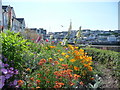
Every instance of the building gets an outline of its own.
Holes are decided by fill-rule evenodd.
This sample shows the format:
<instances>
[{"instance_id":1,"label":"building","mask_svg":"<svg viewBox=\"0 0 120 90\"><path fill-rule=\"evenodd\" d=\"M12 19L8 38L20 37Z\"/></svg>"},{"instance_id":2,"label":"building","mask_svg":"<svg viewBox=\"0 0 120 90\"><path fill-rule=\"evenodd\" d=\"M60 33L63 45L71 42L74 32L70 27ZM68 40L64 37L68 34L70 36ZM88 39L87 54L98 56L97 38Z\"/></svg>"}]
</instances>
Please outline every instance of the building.
<instances>
[{"instance_id":1,"label":"building","mask_svg":"<svg viewBox=\"0 0 120 90\"><path fill-rule=\"evenodd\" d=\"M13 18L16 18L15 11L14 13L14 8L9 5L10 6L2 6L2 17L3 23L2 21L3 25L3 29L5 30L9 30L8 29L12 30L13 26L12 28L13 20Z\"/></svg>"},{"instance_id":2,"label":"building","mask_svg":"<svg viewBox=\"0 0 120 90\"><path fill-rule=\"evenodd\" d=\"M2 0L0 0L0 30L2 30Z\"/></svg>"},{"instance_id":3,"label":"building","mask_svg":"<svg viewBox=\"0 0 120 90\"><path fill-rule=\"evenodd\" d=\"M16 18L16 17L15 13L14 8L9 5L3 5L2 8L2 18L3 30L11 30L17 32L21 32L25 30L25 22L24 18Z\"/></svg>"},{"instance_id":4,"label":"building","mask_svg":"<svg viewBox=\"0 0 120 90\"><path fill-rule=\"evenodd\" d=\"M17 21L19 21L19 27L18 25L19 29L20 33L21 32L25 30L25 25L26 27L24 18L16 18Z\"/></svg>"}]
</instances>

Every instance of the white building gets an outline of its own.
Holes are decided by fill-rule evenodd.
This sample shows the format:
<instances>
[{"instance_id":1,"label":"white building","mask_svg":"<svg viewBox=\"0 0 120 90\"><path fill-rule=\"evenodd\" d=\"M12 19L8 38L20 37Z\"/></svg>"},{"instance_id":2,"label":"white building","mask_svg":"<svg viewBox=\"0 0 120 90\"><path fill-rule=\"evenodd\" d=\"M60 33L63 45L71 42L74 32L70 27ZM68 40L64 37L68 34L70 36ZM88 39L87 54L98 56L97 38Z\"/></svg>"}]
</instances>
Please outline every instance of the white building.
<instances>
[{"instance_id":1,"label":"white building","mask_svg":"<svg viewBox=\"0 0 120 90\"><path fill-rule=\"evenodd\" d=\"M111 35L107 37L107 40L111 42L114 41L116 41L118 39L114 36L116 35Z\"/></svg>"}]
</instances>

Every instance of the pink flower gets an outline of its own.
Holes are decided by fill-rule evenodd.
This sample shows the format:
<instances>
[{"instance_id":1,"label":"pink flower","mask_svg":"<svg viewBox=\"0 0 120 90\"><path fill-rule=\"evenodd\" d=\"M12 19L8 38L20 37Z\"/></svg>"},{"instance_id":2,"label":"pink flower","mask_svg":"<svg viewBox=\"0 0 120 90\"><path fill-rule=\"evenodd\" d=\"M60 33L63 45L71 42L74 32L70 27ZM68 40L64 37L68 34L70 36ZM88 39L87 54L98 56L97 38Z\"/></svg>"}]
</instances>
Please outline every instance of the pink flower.
<instances>
[{"instance_id":1,"label":"pink flower","mask_svg":"<svg viewBox=\"0 0 120 90\"><path fill-rule=\"evenodd\" d=\"M46 39L46 43L47 42L50 40Z\"/></svg>"}]
</instances>

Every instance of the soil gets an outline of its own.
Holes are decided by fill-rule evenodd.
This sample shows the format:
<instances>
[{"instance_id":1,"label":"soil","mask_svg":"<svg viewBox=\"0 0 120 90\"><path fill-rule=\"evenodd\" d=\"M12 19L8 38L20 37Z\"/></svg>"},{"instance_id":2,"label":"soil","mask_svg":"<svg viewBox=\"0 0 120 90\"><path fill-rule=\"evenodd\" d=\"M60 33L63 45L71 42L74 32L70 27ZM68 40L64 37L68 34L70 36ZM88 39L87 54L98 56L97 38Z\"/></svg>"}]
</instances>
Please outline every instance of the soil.
<instances>
[{"instance_id":1,"label":"soil","mask_svg":"<svg viewBox=\"0 0 120 90\"><path fill-rule=\"evenodd\" d=\"M112 70L104 67L98 69L102 72L101 76L102 80L101 78L102 82L102 86L101 87L105 89L105 88L109 90L109 89L114 90L120 90L119 86L118 88L120 82L118 82L118 81L112 74ZM95 67L96 66L102 65L97 63L96 63Z\"/></svg>"}]
</instances>

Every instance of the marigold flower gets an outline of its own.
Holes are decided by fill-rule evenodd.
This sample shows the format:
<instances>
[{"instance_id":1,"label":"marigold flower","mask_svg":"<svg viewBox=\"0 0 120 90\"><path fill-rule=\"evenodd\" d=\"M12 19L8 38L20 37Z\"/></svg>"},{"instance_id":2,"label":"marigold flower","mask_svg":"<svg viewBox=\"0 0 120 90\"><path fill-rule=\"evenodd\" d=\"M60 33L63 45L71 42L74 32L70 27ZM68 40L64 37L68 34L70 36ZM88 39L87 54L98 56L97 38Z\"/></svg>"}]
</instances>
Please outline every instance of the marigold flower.
<instances>
[{"instance_id":1,"label":"marigold flower","mask_svg":"<svg viewBox=\"0 0 120 90\"><path fill-rule=\"evenodd\" d=\"M88 64L84 64L84 67L88 67L89 65Z\"/></svg>"},{"instance_id":2,"label":"marigold flower","mask_svg":"<svg viewBox=\"0 0 120 90\"><path fill-rule=\"evenodd\" d=\"M90 80L94 80L93 76L92 78L91 76Z\"/></svg>"},{"instance_id":3,"label":"marigold flower","mask_svg":"<svg viewBox=\"0 0 120 90\"><path fill-rule=\"evenodd\" d=\"M84 52L84 50L82 49L78 50L81 52Z\"/></svg>"},{"instance_id":4,"label":"marigold flower","mask_svg":"<svg viewBox=\"0 0 120 90\"><path fill-rule=\"evenodd\" d=\"M34 79L34 77L31 77L30 80L33 81Z\"/></svg>"},{"instance_id":5,"label":"marigold flower","mask_svg":"<svg viewBox=\"0 0 120 90\"><path fill-rule=\"evenodd\" d=\"M92 71L92 67L90 66L88 66L88 70L91 71Z\"/></svg>"},{"instance_id":6,"label":"marigold flower","mask_svg":"<svg viewBox=\"0 0 120 90\"><path fill-rule=\"evenodd\" d=\"M74 79L77 79L82 76L75 74L74 75Z\"/></svg>"},{"instance_id":7,"label":"marigold flower","mask_svg":"<svg viewBox=\"0 0 120 90\"><path fill-rule=\"evenodd\" d=\"M69 50L68 53L71 53Z\"/></svg>"},{"instance_id":8,"label":"marigold flower","mask_svg":"<svg viewBox=\"0 0 120 90\"><path fill-rule=\"evenodd\" d=\"M57 51L60 52L60 50Z\"/></svg>"},{"instance_id":9,"label":"marigold flower","mask_svg":"<svg viewBox=\"0 0 120 90\"><path fill-rule=\"evenodd\" d=\"M35 88L41 88L39 86Z\"/></svg>"},{"instance_id":10,"label":"marigold flower","mask_svg":"<svg viewBox=\"0 0 120 90\"><path fill-rule=\"evenodd\" d=\"M64 61L64 59L60 58L59 59L60 61Z\"/></svg>"},{"instance_id":11,"label":"marigold flower","mask_svg":"<svg viewBox=\"0 0 120 90\"><path fill-rule=\"evenodd\" d=\"M81 85L85 85L84 84L82 81L78 83Z\"/></svg>"},{"instance_id":12,"label":"marigold flower","mask_svg":"<svg viewBox=\"0 0 120 90\"><path fill-rule=\"evenodd\" d=\"M75 47L75 49L78 49L80 47Z\"/></svg>"},{"instance_id":13,"label":"marigold flower","mask_svg":"<svg viewBox=\"0 0 120 90\"><path fill-rule=\"evenodd\" d=\"M54 60L51 58L48 59L50 63Z\"/></svg>"},{"instance_id":14,"label":"marigold flower","mask_svg":"<svg viewBox=\"0 0 120 90\"><path fill-rule=\"evenodd\" d=\"M17 81L18 85L21 85L25 82L23 80L19 80Z\"/></svg>"},{"instance_id":15,"label":"marigold flower","mask_svg":"<svg viewBox=\"0 0 120 90\"><path fill-rule=\"evenodd\" d=\"M40 83L41 81L40 80L36 80L36 83Z\"/></svg>"},{"instance_id":16,"label":"marigold flower","mask_svg":"<svg viewBox=\"0 0 120 90\"><path fill-rule=\"evenodd\" d=\"M73 86L75 84L71 82L70 85L71 86Z\"/></svg>"},{"instance_id":17,"label":"marigold flower","mask_svg":"<svg viewBox=\"0 0 120 90\"><path fill-rule=\"evenodd\" d=\"M67 55L64 57L68 58L71 56Z\"/></svg>"},{"instance_id":18,"label":"marigold flower","mask_svg":"<svg viewBox=\"0 0 120 90\"><path fill-rule=\"evenodd\" d=\"M63 56L67 53L62 52L61 55L63 55Z\"/></svg>"},{"instance_id":19,"label":"marigold flower","mask_svg":"<svg viewBox=\"0 0 120 90\"><path fill-rule=\"evenodd\" d=\"M79 70L79 67L74 66L74 70L77 71Z\"/></svg>"},{"instance_id":20,"label":"marigold flower","mask_svg":"<svg viewBox=\"0 0 120 90\"><path fill-rule=\"evenodd\" d=\"M68 66L67 64L61 64L61 66L65 67L69 67Z\"/></svg>"},{"instance_id":21,"label":"marigold flower","mask_svg":"<svg viewBox=\"0 0 120 90\"><path fill-rule=\"evenodd\" d=\"M60 63L58 61L54 61L55 66L56 65Z\"/></svg>"},{"instance_id":22,"label":"marigold flower","mask_svg":"<svg viewBox=\"0 0 120 90\"><path fill-rule=\"evenodd\" d=\"M27 68L26 71L30 71L30 68Z\"/></svg>"},{"instance_id":23,"label":"marigold flower","mask_svg":"<svg viewBox=\"0 0 120 90\"><path fill-rule=\"evenodd\" d=\"M75 62L76 60L75 59L71 59L70 62Z\"/></svg>"},{"instance_id":24,"label":"marigold flower","mask_svg":"<svg viewBox=\"0 0 120 90\"><path fill-rule=\"evenodd\" d=\"M48 46L51 48L55 48L55 46Z\"/></svg>"},{"instance_id":25,"label":"marigold flower","mask_svg":"<svg viewBox=\"0 0 120 90\"><path fill-rule=\"evenodd\" d=\"M46 83L50 83L50 81L46 81Z\"/></svg>"},{"instance_id":26,"label":"marigold flower","mask_svg":"<svg viewBox=\"0 0 120 90\"><path fill-rule=\"evenodd\" d=\"M61 88L61 85L55 85L54 88Z\"/></svg>"}]
</instances>

